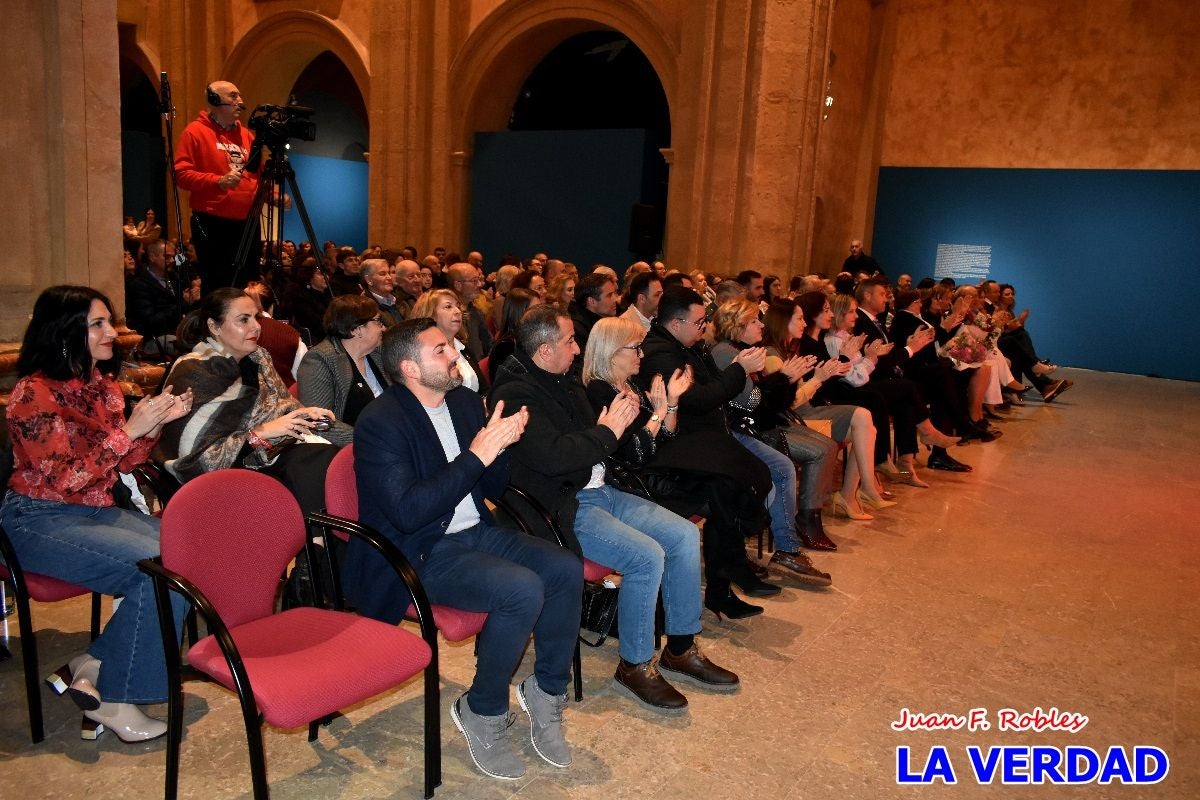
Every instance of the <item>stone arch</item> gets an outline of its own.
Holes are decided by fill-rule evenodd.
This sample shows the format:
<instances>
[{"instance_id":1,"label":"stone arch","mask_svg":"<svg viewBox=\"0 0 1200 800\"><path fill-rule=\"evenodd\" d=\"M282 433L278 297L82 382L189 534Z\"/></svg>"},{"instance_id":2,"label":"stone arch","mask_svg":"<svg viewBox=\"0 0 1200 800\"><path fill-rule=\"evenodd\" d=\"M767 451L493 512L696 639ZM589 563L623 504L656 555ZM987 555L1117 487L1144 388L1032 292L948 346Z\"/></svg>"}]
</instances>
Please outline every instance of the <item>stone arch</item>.
<instances>
[{"instance_id":1,"label":"stone arch","mask_svg":"<svg viewBox=\"0 0 1200 800\"><path fill-rule=\"evenodd\" d=\"M651 6L617 0L586 0L566 6L556 0L532 0L528 2L505 4L484 19L467 40L449 70L449 116L455 148L469 151L469 138L475 131L502 128L506 123L517 91L534 68L554 47L575 34L596 30L611 29L626 35L646 55L662 82L669 108L673 108L679 47L669 30L666 20Z\"/></svg>"},{"instance_id":2,"label":"stone arch","mask_svg":"<svg viewBox=\"0 0 1200 800\"><path fill-rule=\"evenodd\" d=\"M369 103L370 74L368 49L351 29L339 22L310 11L291 10L269 15L242 36L226 61L221 73L238 86L242 93L256 104L285 102L294 82L308 64L322 52L328 50L338 57L350 72L365 102Z\"/></svg>"},{"instance_id":3,"label":"stone arch","mask_svg":"<svg viewBox=\"0 0 1200 800\"><path fill-rule=\"evenodd\" d=\"M667 19L649 4L620 0L581 0L566 6L558 0L531 0L519 3L505 3L481 21L464 43L449 70L448 120L452 162L453 219L449 227L452 240L462 240L468 219L468 176L473 134L478 131L505 129L517 92L534 68L560 43L577 34L597 30L615 30L627 36L649 60L662 84L669 110L674 109L680 46ZM678 130L672 118L672 137Z\"/></svg>"}]
</instances>

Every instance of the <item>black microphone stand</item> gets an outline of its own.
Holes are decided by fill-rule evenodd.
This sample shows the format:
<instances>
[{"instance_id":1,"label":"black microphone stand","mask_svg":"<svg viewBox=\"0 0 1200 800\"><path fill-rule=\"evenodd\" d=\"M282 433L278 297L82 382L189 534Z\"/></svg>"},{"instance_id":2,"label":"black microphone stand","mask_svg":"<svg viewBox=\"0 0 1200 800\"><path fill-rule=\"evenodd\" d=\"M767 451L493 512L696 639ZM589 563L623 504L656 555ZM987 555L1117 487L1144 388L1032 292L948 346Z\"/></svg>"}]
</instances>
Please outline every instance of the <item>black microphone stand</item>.
<instances>
[{"instance_id":1,"label":"black microphone stand","mask_svg":"<svg viewBox=\"0 0 1200 800\"><path fill-rule=\"evenodd\" d=\"M167 170L170 176L176 223L176 253L174 258L175 292L180 320L187 310L183 294L186 286L190 286L192 276L184 274L183 266L187 263L186 251L182 237L182 212L180 202L179 188L174 164L173 129L174 111L168 74L164 71L160 73L160 111L163 117L166 133L166 156ZM162 356L166 356L166 334L159 340L159 351Z\"/></svg>"}]
</instances>

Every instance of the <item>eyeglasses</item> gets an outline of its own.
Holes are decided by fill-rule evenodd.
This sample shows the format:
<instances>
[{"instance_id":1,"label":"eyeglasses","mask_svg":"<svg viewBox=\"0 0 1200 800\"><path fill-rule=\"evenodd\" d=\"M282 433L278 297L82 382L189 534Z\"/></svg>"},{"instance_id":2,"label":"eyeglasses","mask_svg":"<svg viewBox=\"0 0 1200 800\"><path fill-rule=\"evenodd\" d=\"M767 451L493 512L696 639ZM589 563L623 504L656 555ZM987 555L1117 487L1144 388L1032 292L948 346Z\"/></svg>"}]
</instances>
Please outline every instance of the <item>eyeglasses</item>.
<instances>
[{"instance_id":1,"label":"eyeglasses","mask_svg":"<svg viewBox=\"0 0 1200 800\"><path fill-rule=\"evenodd\" d=\"M692 321L688 321L688 323L693 325L699 330L703 330L706 325L708 321L707 317L702 316L700 319Z\"/></svg>"},{"instance_id":2,"label":"eyeglasses","mask_svg":"<svg viewBox=\"0 0 1200 800\"><path fill-rule=\"evenodd\" d=\"M623 346L619 349L624 349L634 351L638 357L642 357L644 353L642 345L639 343L635 344Z\"/></svg>"},{"instance_id":3,"label":"eyeglasses","mask_svg":"<svg viewBox=\"0 0 1200 800\"><path fill-rule=\"evenodd\" d=\"M377 315L359 324L366 325L373 322L382 326L385 325L384 321L381 315Z\"/></svg>"}]
</instances>

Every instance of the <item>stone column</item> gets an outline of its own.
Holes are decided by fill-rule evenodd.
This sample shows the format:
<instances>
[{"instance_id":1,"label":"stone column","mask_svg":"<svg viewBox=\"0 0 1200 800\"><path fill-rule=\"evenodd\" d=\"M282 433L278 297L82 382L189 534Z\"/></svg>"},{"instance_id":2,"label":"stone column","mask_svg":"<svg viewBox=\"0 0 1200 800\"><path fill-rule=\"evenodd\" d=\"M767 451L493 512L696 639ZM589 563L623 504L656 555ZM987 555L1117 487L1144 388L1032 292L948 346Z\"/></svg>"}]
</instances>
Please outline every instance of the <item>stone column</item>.
<instances>
[{"instance_id":1,"label":"stone column","mask_svg":"<svg viewBox=\"0 0 1200 800\"><path fill-rule=\"evenodd\" d=\"M6 112L0 125L0 138L5 144L0 166L0 242L0 285L5 301L0 309L0 338L11 340L21 336L35 297L45 286L67 282L90 285L110 296L119 310L124 305L121 263L121 160L116 0L96 0L84 3L55 0L11 0L5 7L5 40L0 48L0 68L7 77Z\"/></svg>"},{"instance_id":2,"label":"stone column","mask_svg":"<svg viewBox=\"0 0 1200 800\"><path fill-rule=\"evenodd\" d=\"M829 9L828 0L797 0L788 3L763 0L732 0L708 5L684 18L680 74L696 76L690 92L681 91L673 119L674 164L670 189L668 239L673 243L668 258L674 264L731 274L748 267L784 274L807 271L813 210L812 193Z\"/></svg>"}]
</instances>

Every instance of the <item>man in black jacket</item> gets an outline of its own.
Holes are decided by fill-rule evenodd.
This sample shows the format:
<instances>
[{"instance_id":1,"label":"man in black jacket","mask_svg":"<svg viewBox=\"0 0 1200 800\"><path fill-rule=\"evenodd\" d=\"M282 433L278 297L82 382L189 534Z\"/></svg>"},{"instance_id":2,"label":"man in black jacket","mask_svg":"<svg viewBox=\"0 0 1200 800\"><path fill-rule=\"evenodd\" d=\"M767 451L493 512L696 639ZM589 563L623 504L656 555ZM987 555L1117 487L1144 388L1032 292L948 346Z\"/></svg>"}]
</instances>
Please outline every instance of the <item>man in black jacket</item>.
<instances>
[{"instance_id":1,"label":"man in black jacket","mask_svg":"<svg viewBox=\"0 0 1200 800\"><path fill-rule=\"evenodd\" d=\"M614 678L615 685L649 709L671 713L685 711L688 701L660 674L659 670L716 691L735 691L739 677L708 660L694 640L701 628L699 544L695 525L643 498L617 490L605 482L605 459L613 454L639 409L635 393L623 391L596 418L582 385L570 370L578 351L571 319L553 306L537 306L526 313L518 330L518 348L499 369L490 396L494 404L503 401L508 409L527 408L530 416L522 440L511 448L513 482L530 492L551 513L573 550L622 574L618 605L619 649L621 656ZM661 584L667 644L655 664L653 642L655 606Z\"/></svg>"},{"instance_id":2,"label":"man in black jacket","mask_svg":"<svg viewBox=\"0 0 1200 800\"><path fill-rule=\"evenodd\" d=\"M128 326L144 336L143 350L152 345L161 353L166 353L166 337L174 333L182 316L179 290L168 270L167 264L175 257L175 246L167 240L159 239L146 244L146 262L126 283L126 319Z\"/></svg>"},{"instance_id":3,"label":"man in black jacket","mask_svg":"<svg viewBox=\"0 0 1200 800\"><path fill-rule=\"evenodd\" d=\"M529 715L535 752L554 767L566 768L572 759L561 726L570 666L580 615L583 570L577 557L549 543L497 526L483 500L500 496L508 482L508 457L504 450L522 437L529 414L519 406L506 418L499 403L488 421L478 394L461 387L457 350L429 319L415 319L390 328L381 344L385 368L394 384L362 412L356 424L355 465L361 517L397 545L414 566L431 602L489 614L478 639L476 675L469 690L451 706L451 718L466 738L474 762L488 776L512 780L524 775L524 765L507 742L509 681L533 632L537 655L534 672L516 689L520 705ZM343 571L347 593L363 613L386 622L400 622L410 601L393 570L366 545L354 538L349 545Z\"/></svg>"},{"instance_id":4,"label":"man in black jacket","mask_svg":"<svg viewBox=\"0 0 1200 800\"><path fill-rule=\"evenodd\" d=\"M668 378L678 369L692 369L694 384L680 399L678 429L680 445L697 433L708 433L706 452L697 452L695 458L734 478L735 493L720 490L710 497L709 517L705 527L706 605L716 613L725 613L735 617L757 613L730 592L731 581L751 596L764 597L780 594L780 587L761 581L745 554L745 536L760 529L766 515L764 502L773 486L768 466L733 438L726 414L727 403L743 391L748 373L762 366L753 359L762 357L762 352L742 351L730 366L720 371L701 341L706 322L702 297L693 290L679 286L665 291L659 303L659 313L643 343L644 356L636 381L645 389L657 374ZM795 567L788 567L799 574L812 568L797 561Z\"/></svg>"}]
</instances>

